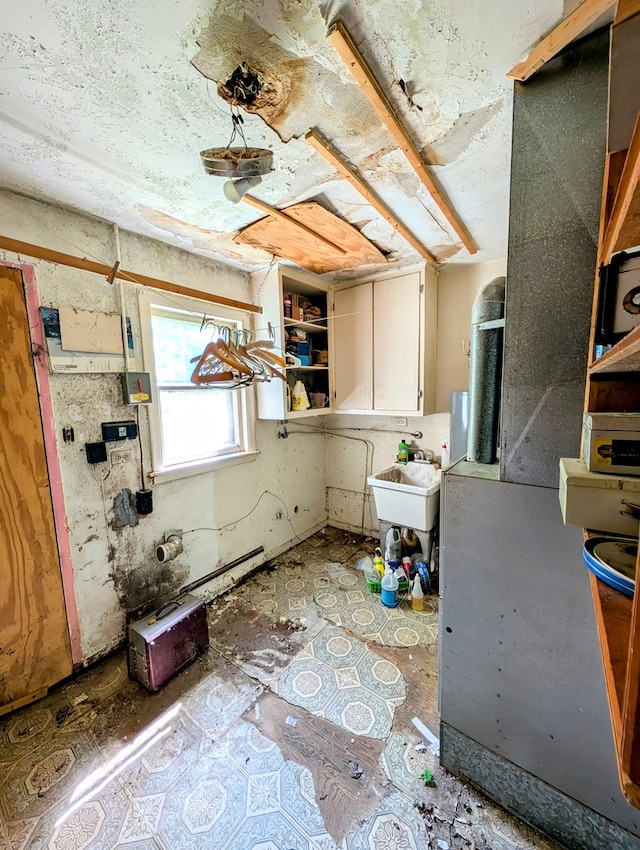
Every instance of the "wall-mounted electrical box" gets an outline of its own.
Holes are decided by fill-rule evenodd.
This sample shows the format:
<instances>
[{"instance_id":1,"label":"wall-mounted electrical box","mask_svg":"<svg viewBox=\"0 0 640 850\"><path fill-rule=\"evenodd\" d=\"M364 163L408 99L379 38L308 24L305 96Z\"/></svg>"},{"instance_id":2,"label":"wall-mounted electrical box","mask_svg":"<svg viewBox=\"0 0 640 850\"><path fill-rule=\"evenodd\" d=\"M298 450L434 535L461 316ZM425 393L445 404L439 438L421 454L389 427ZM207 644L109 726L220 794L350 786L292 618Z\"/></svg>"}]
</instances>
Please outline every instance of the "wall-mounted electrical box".
<instances>
[{"instance_id":1,"label":"wall-mounted electrical box","mask_svg":"<svg viewBox=\"0 0 640 850\"><path fill-rule=\"evenodd\" d=\"M85 447L88 463L93 464L105 462L107 459L106 443L102 441L99 442L85 443Z\"/></svg>"},{"instance_id":2,"label":"wall-mounted electrical box","mask_svg":"<svg viewBox=\"0 0 640 850\"><path fill-rule=\"evenodd\" d=\"M101 424L103 441L116 441L126 439L135 439L138 435L138 429L135 421L121 421L117 422L104 422Z\"/></svg>"},{"instance_id":3,"label":"wall-mounted electrical box","mask_svg":"<svg viewBox=\"0 0 640 850\"><path fill-rule=\"evenodd\" d=\"M146 372L127 372L123 374L123 382L124 400L126 404L134 405L141 404L150 404L152 401L151 391L150 374Z\"/></svg>"}]
</instances>

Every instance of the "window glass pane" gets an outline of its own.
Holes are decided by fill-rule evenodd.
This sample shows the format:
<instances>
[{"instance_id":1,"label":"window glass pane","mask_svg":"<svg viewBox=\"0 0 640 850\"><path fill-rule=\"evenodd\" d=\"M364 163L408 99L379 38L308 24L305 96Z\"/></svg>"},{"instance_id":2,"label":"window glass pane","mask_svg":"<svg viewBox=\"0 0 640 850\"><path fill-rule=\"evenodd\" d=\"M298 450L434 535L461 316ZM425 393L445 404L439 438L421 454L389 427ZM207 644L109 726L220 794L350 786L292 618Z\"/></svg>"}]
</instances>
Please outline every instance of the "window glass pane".
<instances>
[{"instance_id":1,"label":"window glass pane","mask_svg":"<svg viewBox=\"0 0 640 850\"><path fill-rule=\"evenodd\" d=\"M194 366L190 361L195 357L199 357L207 344L211 341L211 329L200 330L201 320L192 321L188 318L179 316L152 315L151 319L156 376L157 384L178 383L189 383Z\"/></svg>"},{"instance_id":2,"label":"window glass pane","mask_svg":"<svg viewBox=\"0 0 640 850\"><path fill-rule=\"evenodd\" d=\"M223 453L240 449L236 426L236 392L231 390L199 389L192 390L159 390L159 397L161 412L164 465L169 466L196 460L201 460Z\"/></svg>"}]
</instances>

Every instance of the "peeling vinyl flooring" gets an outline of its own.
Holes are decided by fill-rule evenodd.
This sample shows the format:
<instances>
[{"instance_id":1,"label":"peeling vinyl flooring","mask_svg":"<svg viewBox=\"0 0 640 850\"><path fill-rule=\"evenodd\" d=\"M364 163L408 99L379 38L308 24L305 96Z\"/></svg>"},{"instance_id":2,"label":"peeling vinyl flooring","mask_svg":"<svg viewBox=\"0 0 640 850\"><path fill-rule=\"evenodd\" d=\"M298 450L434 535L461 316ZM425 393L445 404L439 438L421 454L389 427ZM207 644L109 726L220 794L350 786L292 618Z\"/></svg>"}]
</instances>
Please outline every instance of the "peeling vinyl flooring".
<instances>
[{"instance_id":1,"label":"peeling vinyl flooring","mask_svg":"<svg viewBox=\"0 0 640 850\"><path fill-rule=\"evenodd\" d=\"M0 722L0 850L83 850L87 848L257 850L417 850L437 849L550 850L553 846L440 769L434 744L425 743L410 721L416 715L437 735L437 600L429 599L423 615L411 612L405 599L397 611L384 610L354 566L362 555L371 552L374 544L329 528L281 556L227 597L215 601L209 610L211 648L153 697L127 678L125 653L121 652L55 690L48 697ZM428 787L419 776L428 769L434 776Z\"/></svg>"}]
</instances>

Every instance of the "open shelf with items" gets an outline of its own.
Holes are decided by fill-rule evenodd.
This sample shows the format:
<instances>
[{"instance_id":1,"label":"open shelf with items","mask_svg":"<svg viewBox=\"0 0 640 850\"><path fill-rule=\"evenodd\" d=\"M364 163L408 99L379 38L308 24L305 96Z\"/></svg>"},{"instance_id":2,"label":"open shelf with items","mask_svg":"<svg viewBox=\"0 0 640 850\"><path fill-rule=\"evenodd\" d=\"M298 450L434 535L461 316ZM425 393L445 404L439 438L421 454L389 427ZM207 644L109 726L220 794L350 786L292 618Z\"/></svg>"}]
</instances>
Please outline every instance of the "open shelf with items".
<instances>
[{"instance_id":1,"label":"open shelf with items","mask_svg":"<svg viewBox=\"0 0 640 850\"><path fill-rule=\"evenodd\" d=\"M329 325L329 284L314 276L281 266L271 270L266 276L253 275L253 285L263 310L260 322L271 326L275 334L276 346L287 361L286 384L281 381L260 384L257 388L259 418L274 420L295 419L332 413L332 378L331 361L332 343ZM310 406L305 409L294 409L294 387L301 384Z\"/></svg>"},{"instance_id":2,"label":"open shelf with items","mask_svg":"<svg viewBox=\"0 0 640 850\"><path fill-rule=\"evenodd\" d=\"M597 626L621 787L630 805L640 808L640 592L636 592L632 600L588 573ZM627 149L608 154L606 159L598 247L598 273L601 266L609 264L613 254L640 246L640 120L639 116ZM599 272L596 277L589 363L585 401L585 411L591 413L640 412L640 324L595 360L601 282ZM584 530L585 539L593 533L588 530ZM615 40L617 26L612 33Z\"/></svg>"},{"instance_id":3,"label":"open shelf with items","mask_svg":"<svg viewBox=\"0 0 640 850\"><path fill-rule=\"evenodd\" d=\"M636 807L640 809L640 786L638 782L636 761L638 748L637 733L637 685L627 692L630 676L637 683L640 672L638 668L638 654L633 652L632 625L634 618L634 602L628 597L599 580L593 573L589 573L590 586L600 644L604 674L614 741L616 747L619 777L621 788L627 800ZM588 537L590 533L586 530L583 536Z\"/></svg>"}]
</instances>

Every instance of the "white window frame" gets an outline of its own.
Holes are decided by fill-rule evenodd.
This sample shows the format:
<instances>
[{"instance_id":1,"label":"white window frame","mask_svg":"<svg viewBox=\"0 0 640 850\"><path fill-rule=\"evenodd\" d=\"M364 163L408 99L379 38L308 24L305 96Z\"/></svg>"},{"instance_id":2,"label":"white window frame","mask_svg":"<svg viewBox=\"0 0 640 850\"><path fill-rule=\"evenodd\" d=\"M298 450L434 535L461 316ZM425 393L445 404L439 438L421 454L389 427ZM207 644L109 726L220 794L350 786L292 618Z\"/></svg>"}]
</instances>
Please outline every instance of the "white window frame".
<instances>
[{"instance_id":1,"label":"white window frame","mask_svg":"<svg viewBox=\"0 0 640 850\"><path fill-rule=\"evenodd\" d=\"M149 475L156 482L167 481L215 470L255 460L257 454L255 436L256 415L255 408L255 392L253 387L221 390L203 389L202 392L232 392L237 395L238 429L241 447L240 451L222 454L212 458L172 465L164 465L161 419L154 358L151 318L153 306L164 310L181 311L240 322L244 328L251 328L252 314L202 300L176 294L167 296L160 292L145 288L138 295L144 368L150 373L153 402L147 406L151 441L151 454L153 470ZM203 333L203 348L208 340Z\"/></svg>"}]
</instances>

